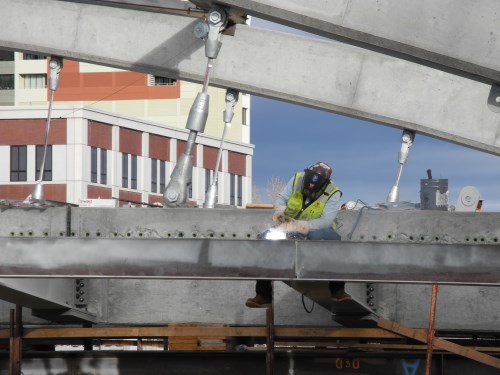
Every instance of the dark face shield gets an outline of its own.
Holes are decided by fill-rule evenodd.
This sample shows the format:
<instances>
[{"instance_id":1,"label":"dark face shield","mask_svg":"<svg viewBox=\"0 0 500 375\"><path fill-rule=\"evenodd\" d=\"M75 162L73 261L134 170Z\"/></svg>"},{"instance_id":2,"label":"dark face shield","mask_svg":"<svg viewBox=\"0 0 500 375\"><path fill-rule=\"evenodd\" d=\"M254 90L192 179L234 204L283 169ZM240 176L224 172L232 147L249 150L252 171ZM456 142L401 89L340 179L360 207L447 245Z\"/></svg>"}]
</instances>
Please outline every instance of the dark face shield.
<instances>
[{"instance_id":1,"label":"dark face shield","mask_svg":"<svg viewBox=\"0 0 500 375\"><path fill-rule=\"evenodd\" d=\"M327 178L311 170L306 170L304 179L303 192L304 196L310 198L317 196L319 192L323 189L324 186L327 181Z\"/></svg>"}]
</instances>

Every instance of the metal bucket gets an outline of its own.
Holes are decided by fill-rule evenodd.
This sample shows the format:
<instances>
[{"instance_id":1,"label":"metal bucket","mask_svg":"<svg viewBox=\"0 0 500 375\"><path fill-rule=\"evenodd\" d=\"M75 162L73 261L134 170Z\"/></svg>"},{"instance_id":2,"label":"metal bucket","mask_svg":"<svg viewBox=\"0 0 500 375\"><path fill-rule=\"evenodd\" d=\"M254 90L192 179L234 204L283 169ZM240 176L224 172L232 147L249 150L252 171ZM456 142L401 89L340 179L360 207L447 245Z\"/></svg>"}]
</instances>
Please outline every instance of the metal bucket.
<instances>
[{"instance_id":1,"label":"metal bucket","mask_svg":"<svg viewBox=\"0 0 500 375\"><path fill-rule=\"evenodd\" d=\"M420 205L422 210L448 210L448 179L422 179L421 182L420 197L421 203Z\"/></svg>"}]
</instances>

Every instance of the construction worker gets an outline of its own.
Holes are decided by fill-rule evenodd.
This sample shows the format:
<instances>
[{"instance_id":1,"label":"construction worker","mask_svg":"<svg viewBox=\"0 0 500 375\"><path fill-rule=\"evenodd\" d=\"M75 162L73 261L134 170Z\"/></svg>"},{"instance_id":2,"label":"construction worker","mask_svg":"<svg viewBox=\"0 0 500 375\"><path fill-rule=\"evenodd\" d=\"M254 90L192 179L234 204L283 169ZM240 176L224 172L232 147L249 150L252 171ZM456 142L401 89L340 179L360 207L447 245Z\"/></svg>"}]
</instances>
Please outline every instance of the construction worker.
<instances>
[{"instance_id":1,"label":"construction worker","mask_svg":"<svg viewBox=\"0 0 500 375\"><path fill-rule=\"evenodd\" d=\"M332 168L324 162L318 162L302 171L295 174L280 193L274 205L273 221L278 225L275 229L288 233L299 233L311 240L341 240L334 228L334 221L339 208L339 203L342 193L330 178L332 173ZM256 308L269 307L272 299L272 285L270 280L259 280L256 284L256 297L246 300L246 306ZM351 296L344 291L345 282L330 282L329 286L333 302L350 300Z\"/></svg>"}]
</instances>

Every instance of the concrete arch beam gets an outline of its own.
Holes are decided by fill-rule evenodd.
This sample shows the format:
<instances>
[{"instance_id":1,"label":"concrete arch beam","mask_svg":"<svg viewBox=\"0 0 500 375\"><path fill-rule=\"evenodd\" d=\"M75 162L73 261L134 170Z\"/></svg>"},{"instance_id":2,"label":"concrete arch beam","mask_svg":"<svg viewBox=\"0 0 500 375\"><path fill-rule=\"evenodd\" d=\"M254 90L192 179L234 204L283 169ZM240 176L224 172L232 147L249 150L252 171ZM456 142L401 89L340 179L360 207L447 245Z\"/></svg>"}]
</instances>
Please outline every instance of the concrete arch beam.
<instances>
[{"instance_id":1,"label":"concrete arch beam","mask_svg":"<svg viewBox=\"0 0 500 375\"><path fill-rule=\"evenodd\" d=\"M403 128L473 148L500 155L500 89L487 84L379 53L348 45L237 25L232 35L224 35L222 47L210 82L216 86L233 88L245 92L295 103L363 119L398 128ZM196 20L172 15L88 4L51 0L2 0L0 47L9 49L59 55L68 58L202 83L206 63L203 42L193 37L192 30Z\"/></svg>"}]
</instances>

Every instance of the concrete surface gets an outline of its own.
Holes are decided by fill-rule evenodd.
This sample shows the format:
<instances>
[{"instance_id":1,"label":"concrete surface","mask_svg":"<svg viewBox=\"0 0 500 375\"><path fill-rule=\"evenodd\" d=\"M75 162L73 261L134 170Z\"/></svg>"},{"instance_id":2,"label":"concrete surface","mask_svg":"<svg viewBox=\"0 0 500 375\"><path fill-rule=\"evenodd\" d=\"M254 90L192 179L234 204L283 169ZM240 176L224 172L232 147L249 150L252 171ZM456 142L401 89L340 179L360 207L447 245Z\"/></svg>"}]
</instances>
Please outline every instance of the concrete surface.
<instances>
[{"instance_id":1,"label":"concrete surface","mask_svg":"<svg viewBox=\"0 0 500 375\"><path fill-rule=\"evenodd\" d=\"M410 129L420 133L500 155L500 134L498 128L500 113L497 100L500 96L500 90L493 93L491 84L482 83L419 64L348 45L237 25L233 35L223 35L223 45L210 81L213 85L232 88L252 94L288 101L396 127ZM0 47L17 50L37 52L191 81L202 83L206 65L203 42L194 37L192 32L196 19L120 8L51 0L4 0L1 14ZM45 26L50 19L50 27Z\"/></svg>"}]
</instances>

